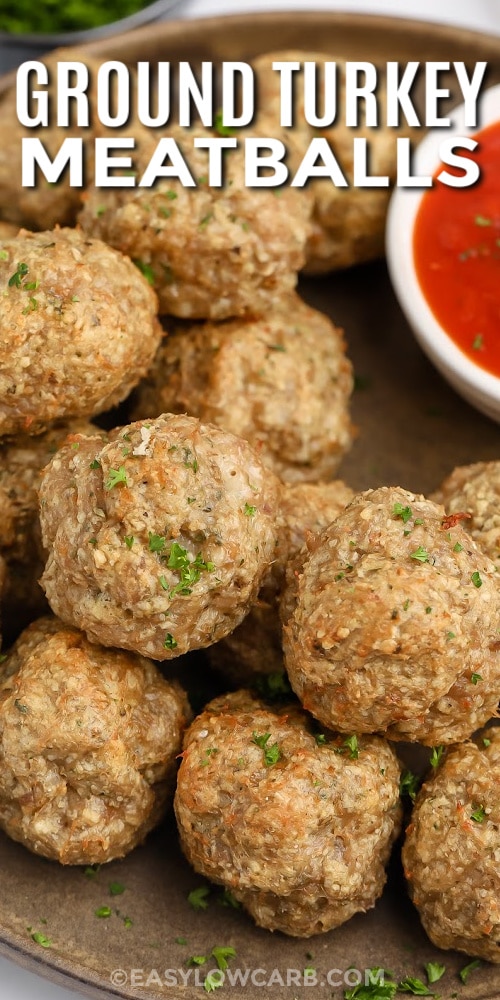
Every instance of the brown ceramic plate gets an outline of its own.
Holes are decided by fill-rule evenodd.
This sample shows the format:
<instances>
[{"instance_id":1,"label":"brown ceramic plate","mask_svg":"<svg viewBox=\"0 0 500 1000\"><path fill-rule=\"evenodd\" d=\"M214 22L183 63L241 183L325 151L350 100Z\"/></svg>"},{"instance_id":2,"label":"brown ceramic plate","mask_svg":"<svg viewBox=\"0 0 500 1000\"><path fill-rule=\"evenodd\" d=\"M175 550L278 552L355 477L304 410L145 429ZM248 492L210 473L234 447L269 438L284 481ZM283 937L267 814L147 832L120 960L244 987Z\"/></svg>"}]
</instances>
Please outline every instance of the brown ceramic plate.
<instances>
[{"instance_id":1,"label":"brown ceramic plate","mask_svg":"<svg viewBox=\"0 0 500 1000\"><path fill-rule=\"evenodd\" d=\"M424 962L440 961L448 971L435 989L444 1000L499 1000L500 968L482 964L463 986L456 972L469 962L465 956L437 951L426 938L404 890L397 860L393 862L386 891L373 911L358 916L335 932L304 941L258 930L242 912L219 906L215 891L208 910L196 913L187 903L187 892L203 883L184 863L171 822L123 861L108 865L91 880L79 869L66 869L31 855L21 847L0 836L0 951L29 969L94 996L169 998L204 996L203 986L166 976L166 970L186 969L188 956L208 954L214 945L232 945L238 954L231 967L264 971L253 976L257 983L270 977L276 968L274 985L223 986L218 996L291 998L343 996L343 987L326 984L328 970L383 966L399 977L408 975L425 979ZM446 386L417 348L391 290L383 262L301 284L304 296L345 328L360 383L354 397L354 417L361 434L340 473L357 489L391 483L427 493L455 464L500 457L500 429L467 406ZM489 60L491 83L500 80L500 39L411 21L337 14L293 13L166 23L93 45L92 53L122 60L245 59L275 47L322 49L355 60ZM319 981L316 987L287 984L287 970L301 970L314 965ZM53 945L45 950L33 942L27 928L45 933ZM95 909L108 903L115 912L109 919L97 919ZM110 898L108 885L115 880L127 887L122 895ZM127 929L123 916L134 921Z\"/></svg>"}]
</instances>

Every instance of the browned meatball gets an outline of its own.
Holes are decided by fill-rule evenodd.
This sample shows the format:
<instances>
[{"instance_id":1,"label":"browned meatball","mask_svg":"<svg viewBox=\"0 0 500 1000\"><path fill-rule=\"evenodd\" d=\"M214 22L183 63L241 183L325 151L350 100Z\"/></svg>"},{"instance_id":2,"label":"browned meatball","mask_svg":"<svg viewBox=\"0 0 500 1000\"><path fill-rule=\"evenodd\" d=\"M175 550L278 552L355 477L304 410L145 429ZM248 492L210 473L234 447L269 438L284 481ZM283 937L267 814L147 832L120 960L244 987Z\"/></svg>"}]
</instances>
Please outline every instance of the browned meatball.
<instances>
[{"instance_id":1,"label":"browned meatball","mask_svg":"<svg viewBox=\"0 0 500 1000\"><path fill-rule=\"evenodd\" d=\"M447 519L442 506L398 488L382 488L357 495L345 511L317 539L301 573L292 577L286 603L290 617L284 629L285 662L293 689L305 706L324 724L343 731L384 732L392 739L417 740L430 746L465 739L495 713L500 693L500 646L497 629L500 612L500 598L494 565L458 523Z\"/></svg>"},{"instance_id":2,"label":"browned meatball","mask_svg":"<svg viewBox=\"0 0 500 1000\"><path fill-rule=\"evenodd\" d=\"M43 618L32 624L19 638L0 670L0 825L10 836L38 854L69 864L91 864L123 856L139 843L160 818L174 783L175 763L189 709L185 695L177 683L165 680L152 662L132 654L91 645L81 633L52 618Z\"/></svg>"},{"instance_id":3,"label":"browned meatball","mask_svg":"<svg viewBox=\"0 0 500 1000\"><path fill-rule=\"evenodd\" d=\"M0 436L21 432L36 433L55 420L90 415L101 412L122 400L146 372L162 337L162 330L156 316L156 297L146 281L131 262L98 240L92 240L75 230L64 229L34 234L22 231L19 236L2 242L0 260Z\"/></svg>"},{"instance_id":4,"label":"browned meatball","mask_svg":"<svg viewBox=\"0 0 500 1000\"><path fill-rule=\"evenodd\" d=\"M290 482L330 480L344 454L351 446L353 435L348 406L353 386L352 367L346 356L343 335L325 315L309 307L295 294L274 303L261 320L235 320L220 324L209 323L180 330L166 339L159 349L152 370L138 389L135 415L139 417L155 416L164 412L186 412L231 431L247 440L258 450L263 462L284 480Z\"/></svg>"},{"instance_id":5,"label":"browned meatball","mask_svg":"<svg viewBox=\"0 0 500 1000\"><path fill-rule=\"evenodd\" d=\"M295 706L273 710L244 691L215 698L195 721L186 735L175 800L175 807L183 851L197 872L227 887L261 926L303 938L336 927L356 913L372 907L381 893L385 880L384 867L399 826L399 765L390 745L378 737L351 738L348 743L333 734L314 736L310 717Z\"/></svg>"},{"instance_id":6,"label":"browned meatball","mask_svg":"<svg viewBox=\"0 0 500 1000\"><path fill-rule=\"evenodd\" d=\"M239 627L224 639L210 648L208 653L211 664L229 680L241 684L252 683L257 675L279 672L283 670L282 632L278 611L278 600L283 590L287 565L296 560L305 541L320 532L336 518L352 498L354 492L340 480L329 483L283 485L277 521L278 534L273 563L266 576L257 601Z\"/></svg>"},{"instance_id":7,"label":"browned meatball","mask_svg":"<svg viewBox=\"0 0 500 1000\"><path fill-rule=\"evenodd\" d=\"M329 178L312 179L308 186L313 199L312 229L306 246L305 272L318 274L384 256L385 219L390 191L389 187L367 188L353 186L353 137L367 138L371 154L370 170L373 175L388 176L393 182L396 171L396 137L410 133L403 125L398 129L381 125L377 128L367 127L363 120L356 130L343 124L341 110L333 126L314 128L308 125L304 116L303 72L296 76L295 103L295 124L293 129L286 131L285 142L294 154L303 156L313 137L326 138L349 184L349 187L336 187ZM335 55L313 51L289 50L272 52L255 59L253 65L258 79L259 101L265 120L272 119L277 129L280 116L280 75L271 69L273 61L316 62L320 72L326 61L336 62L338 106L342 110L344 99L345 75L345 60ZM384 99L382 82L378 91L382 106Z\"/></svg>"},{"instance_id":8,"label":"browned meatball","mask_svg":"<svg viewBox=\"0 0 500 1000\"><path fill-rule=\"evenodd\" d=\"M222 319L233 316L265 315L276 299L294 289L298 271L304 264L304 248L309 229L310 204L308 194L285 186L277 196L272 189L245 187L244 148L229 152L225 161L226 183L218 189L207 185L208 166L206 150L192 148L195 132L175 128L169 133L177 142L197 183L196 188L186 188L178 179L159 179L153 188L89 189L80 219L83 229L132 257L151 276L160 301L160 311L184 318ZM158 136L141 139L134 162L140 178L155 149L157 141ZM214 134L200 129L195 134L208 137Z\"/></svg>"},{"instance_id":9,"label":"browned meatball","mask_svg":"<svg viewBox=\"0 0 500 1000\"><path fill-rule=\"evenodd\" d=\"M44 471L40 496L43 544L50 553L42 583L53 611L63 619L83 629L91 640L131 650L162 660L213 643L237 626L253 601L275 550L279 482L263 465L248 444L229 433L186 416L165 415L155 420L135 423L114 432L109 443L81 436L79 448L65 447Z\"/></svg>"},{"instance_id":10,"label":"browned meatball","mask_svg":"<svg viewBox=\"0 0 500 1000\"><path fill-rule=\"evenodd\" d=\"M469 743L451 749L439 769L423 786L417 798L403 851L403 860L411 894L427 934L438 947L457 950L500 964L500 736L500 728L490 728L477 739L477 744Z\"/></svg>"},{"instance_id":11,"label":"browned meatball","mask_svg":"<svg viewBox=\"0 0 500 1000\"><path fill-rule=\"evenodd\" d=\"M62 424L36 437L21 435L13 442L0 445L0 550L7 562L8 570L5 603L8 617L13 616L25 624L46 609L45 597L37 581L44 569L44 559L41 543L38 508L38 491L41 471L66 440L77 434L98 435L104 439L107 434L85 421L75 421L70 424Z\"/></svg>"},{"instance_id":12,"label":"browned meatball","mask_svg":"<svg viewBox=\"0 0 500 1000\"><path fill-rule=\"evenodd\" d=\"M96 114L96 87L97 73L100 63L83 52L73 48L69 50L59 49L42 59L49 71L49 84L47 89L53 109L56 101L56 69L58 61L73 60L85 63L90 70L90 128L79 127L70 115L70 125L63 129L58 127L52 114L52 123L40 130L26 127L20 124L16 110L16 87L11 88L4 97L0 105L0 216L18 227L22 225L35 229L50 229L57 224L64 225L74 225L81 201L81 188L70 186L67 170L56 184L51 184L43 177L39 178L34 188L22 187L22 139L35 136L41 139L49 157L53 160L60 148L63 138L81 137L88 146L89 153L93 136L101 131Z\"/></svg>"},{"instance_id":13,"label":"browned meatball","mask_svg":"<svg viewBox=\"0 0 500 1000\"><path fill-rule=\"evenodd\" d=\"M500 461L489 461L456 468L443 482L432 498L438 503L442 503L448 514L464 514L463 526L472 536L478 545L494 562L500 571Z\"/></svg>"}]
</instances>

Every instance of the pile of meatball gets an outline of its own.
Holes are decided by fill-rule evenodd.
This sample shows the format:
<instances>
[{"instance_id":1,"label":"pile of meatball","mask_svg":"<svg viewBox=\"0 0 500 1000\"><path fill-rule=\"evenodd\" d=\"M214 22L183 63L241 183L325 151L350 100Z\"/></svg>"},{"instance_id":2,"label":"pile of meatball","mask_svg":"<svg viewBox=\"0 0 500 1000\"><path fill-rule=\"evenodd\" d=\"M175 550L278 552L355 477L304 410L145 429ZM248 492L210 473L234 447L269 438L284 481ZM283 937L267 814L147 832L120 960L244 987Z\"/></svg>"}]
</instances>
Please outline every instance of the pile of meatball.
<instances>
[{"instance_id":1,"label":"pile of meatball","mask_svg":"<svg viewBox=\"0 0 500 1000\"><path fill-rule=\"evenodd\" d=\"M331 929L375 905L384 887L388 859L402 826L399 741L439 748L407 825L402 854L408 887L428 934L437 945L500 962L500 730L490 725L500 698L500 462L456 469L429 499L390 484L355 495L336 473L355 436L348 408L354 381L342 330L298 297L297 272L322 273L381 253L387 192L338 189L319 179L307 191L246 189L240 152L228 153L226 187L186 190L174 179L162 179L153 190L124 188L76 192L64 184L23 192L14 165L20 146L12 95L6 96L0 112L0 412L0 585L9 640L0 667L0 827L32 851L64 864L87 865L122 857L138 844L174 804L182 849L196 871L228 889L260 926L304 938ZM194 721L186 693L171 671L182 677L183 655L205 649L199 669L222 677L229 693L214 697ZM276 53L256 61L265 110L261 134L280 134L275 79L269 67ZM377 158L386 173L394 168L394 135L377 132ZM291 155L308 146L312 132L300 115ZM326 134L338 158L347 157L347 135L335 128ZM190 167L201 180L206 174L205 153L197 148ZM143 131L138 156L147 159L155 139ZM324 53L288 53L286 58L325 60Z\"/></svg>"}]
</instances>

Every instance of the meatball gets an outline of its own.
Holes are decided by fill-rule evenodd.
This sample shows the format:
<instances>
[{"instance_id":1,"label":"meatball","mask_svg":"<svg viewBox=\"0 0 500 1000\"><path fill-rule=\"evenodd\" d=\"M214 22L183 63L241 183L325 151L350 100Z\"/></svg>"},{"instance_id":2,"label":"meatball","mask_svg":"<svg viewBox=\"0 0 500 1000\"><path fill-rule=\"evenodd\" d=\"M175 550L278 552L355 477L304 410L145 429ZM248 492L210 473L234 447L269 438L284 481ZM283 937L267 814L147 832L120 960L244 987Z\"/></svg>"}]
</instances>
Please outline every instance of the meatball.
<instances>
[{"instance_id":1,"label":"meatball","mask_svg":"<svg viewBox=\"0 0 500 1000\"><path fill-rule=\"evenodd\" d=\"M430 746L464 740L495 713L500 693L500 644L497 630L500 611L500 598L494 566L455 519L446 517L441 506L399 488L383 488L358 495L332 525L318 536L300 574L290 576L290 587L285 599L284 658L292 687L305 707L324 724L343 731L383 732L392 739L416 740Z\"/></svg>"},{"instance_id":2,"label":"meatball","mask_svg":"<svg viewBox=\"0 0 500 1000\"><path fill-rule=\"evenodd\" d=\"M283 670L282 632L278 611L278 602L284 586L286 566L296 561L306 540L319 533L337 517L353 496L353 491L340 480L328 483L284 485L281 494L277 522L278 534L273 563L266 576L257 601L241 624L234 632L208 650L210 664L232 682L243 683L252 683L256 675L278 673Z\"/></svg>"},{"instance_id":3,"label":"meatball","mask_svg":"<svg viewBox=\"0 0 500 1000\"><path fill-rule=\"evenodd\" d=\"M275 710L243 691L214 699L192 725L186 735L175 800L175 808L183 851L194 868L206 877L229 888L260 926L303 938L330 929L374 905L385 883L384 866L399 828L399 765L390 745L378 737L353 737L346 742L332 733L315 738L311 719L295 705Z\"/></svg>"},{"instance_id":4,"label":"meatball","mask_svg":"<svg viewBox=\"0 0 500 1000\"><path fill-rule=\"evenodd\" d=\"M189 712L188 702L179 684L164 679L155 665L142 657L89 644L83 634L52 618L41 618L23 632L0 669L0 825L8 835L37 853L65 864L102 863L127 854L159 820L175 782L176 758Z\"/></svg>"},{"instance_id":5,"label":"meatball","mask_svg":"<svg viewBox=\"0 0 500 1000\"><path fill-rule=\"evenodd\" d=\"M57 224L73 225L81 203L81 189L70 185L67 170L56 184L51 184L43 177L38 178L36 186L30 188L22 186L22 139L39 135L51 161L56 157L64 138L81 138L88 144L100 129L96 113L96 92L95 83L100 63L78 49L59 49L42 59L49 72L49 84L47 90L53 109L56 101L56 68L58 62L67 60L83 62L89 69L91 85L89 89L90 107L90 128L78 126L72 118L67 128L60 128L54 121L40 131L22 126L17 116L15 87L9 90L0 105L0 216L18 227L22 225L35 229L50 229Z\"/></svg>"},{"instance_id":6,"label":"meatball","mask_svg":"<svg viewBox=\"0 0 500 1000\"><path fill-rule=\"evenodd\" d=\"M342 333L322 314L292 295L273 304L264 318L203 324L179 330L160 345L153 368L138 390L136 413L138 417L155 416L164 412L186 412L231 431L248 441L258 450L263 462L286 482L328 480L333 476L343 455L351 446L353 434L348 405L353 386L352 367L346 356Z\"/></svg>"},{"instance_id":7,"label":"meatball","mask_svg":"<svg viewBox=\"0 0 500 1000\"><path fill-rule=\"evenodd\" d=\"M75 421L70 424L63 424L35 437L20 434L15 441L0 445L0 550L8 565L7 588L5 598L8 619L14 616L18 625L20 617L26 624L38 614L46 610L46 602L38 581L44 567L44 560L40 534L38 507L38 489L41 471L66 440L71 441L71 436L80 433L106 438L105 433L86 421Z\"/></svg>"},{"instance_id":8,"label":"meatball","mask_svg":"<svg viewBox=\"0 0 500 1000\"><path fill-rule=\"evenodd\" d=\"M389 176L391 182L395 180L396 164L397 136L409 135L409 130L403 126L397 129L382 124L374 130L363 122L355 130L342 122L342 109L344 104L345 60L334 55L311 51L275 51L260 57L253 63L258 82L260 103L265 119L272 117L278 123L280 112L280 75L272 69L272 62L316 62L320 72L326 61L336 62L337 68L338 113L336 122L330 127L313 128L307 124L304 115L303 75L299 73L295 99L295 123L285 140L292 152L304 154L311 140L316 137L326 138L350 187L336 187L329 178L312 179L308 186L313 199L312 227L306 247L306 273L319 274L384 256L385 219L390 193L389 187L365 188L353 186L353 137L367 138L370 151L370 171L372 175ZM381 107L385 101L383 85L380 81L379 90Z\"/></svg>"},{"instance_id":9,"label":"meatball","mask_svg":"<svg viewBox=\"0 0 500 1000\"><path fill-rule=\"evenodd\" d=\"M22 432L36 433L55 420L99 413L124 399L148 369L162 336L162 330L156 316L156 297L146 281L131 262L98 240L91 240L76 230L65 229L33 234L22 231L16 239L3 241L0 253L0 287L2 298L0 317L0 436Z\"/></svg>"},{"instance_id":10,"label":"meatball","mask_svg":"<svg viewBox=\"0 0 500 1000\"><path fill-rule=\"evenodd\" d=\"M184 318L209 318L218 320L234 316L265 315L277 297L291 291L296 283L297 272L304 264L304 248L309 229L310 204L308 195L288 187L281 190L278 198L272 189L245 187L244 146L228 153L225 159L226 183L218 189L207 185L208 168L207 151L193 148L194 132L176 128L171 132L190 168L197 187L185 188L178 179L159 179L152 188L89 189L80 219L84 231L101 239L132 257L151 278L158 293L161 312ZM135 163L140 177L156 148L157 138L147 137L139 142ZM195 135L210 137L212 133L199 129Z\"/></svg>"},{"instance_id":11,"label":"meatball","mask_svg":"<svg viewBox=\"0 0 500 1000\"><path fill-rule=\"evenodd\" d=\"M436 773L424 784L417 798L403 849L403 862L411 894L429 938L440 948L457 950L500 964L500 803L498 792L500 785L500 728L490 728L474 743L468 743L451 749Z\"/></svg>"},{"instance_id":12,"label":"meatball","mask_svg":"<svg viewBox=\"0 0 500 1000\"><path fill-rule=\"evenodd\" d=\"M137 422L112 433L109 443L82 437L78 450L66 446L44 471L40 495L43 544L50 554L41 584L56 615L85 631L91 641L133 650L160 661L215 642L238 625L253 601L274 553L279 481L268 472L247 443L229 433L186 416L165 415L153 421Z\"/></svg>"},{"instance_id":13,"label":"meatball","mask_svg":"<svg viewBox=\"0 0 500 1000\"><path fill-rule=\"evenodd\" d=\"M472 536L478 545L493 561L500 572L500 461L489 461L455 468L453 472L445 479L432 498L437 502L442 503L448 514L464 514L463 526Z\"/></svg>"}]
</instances>

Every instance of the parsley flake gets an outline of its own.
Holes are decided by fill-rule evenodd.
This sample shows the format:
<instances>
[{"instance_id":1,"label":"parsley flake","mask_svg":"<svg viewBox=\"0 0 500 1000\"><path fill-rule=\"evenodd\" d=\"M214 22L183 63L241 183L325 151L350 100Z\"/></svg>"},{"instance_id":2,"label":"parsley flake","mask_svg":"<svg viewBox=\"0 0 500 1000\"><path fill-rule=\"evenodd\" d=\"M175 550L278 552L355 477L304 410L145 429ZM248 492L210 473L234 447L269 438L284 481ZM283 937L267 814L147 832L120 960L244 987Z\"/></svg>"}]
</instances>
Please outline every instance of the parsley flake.
<instances>
[{"instance_id":1,"label":"parsley flake","mask_svg":"<svg viewBox=\"0 0 500 1000\"><path fill-rule=\"evenodd\" d=\"M246 501L244 508L244 514L249 517L254 517L257 511L257 507L249 504Z\"/></svg>"},{"instance_id":2,"label":"parsley flake","mask_svg":"<svg viewBox=\"0 0 500 1000\"><path fill-rule=\"evenodd\" d=\"M471 347L475 351L479 351L484 349L484 339L483 335L479 333L474 336Z\"/></svg>"},{"instance_id":3,"label":"parsley flake","mask_svg":"<svg viewBox=\"0 0 500 1000\"><path fill-rule=\"evenodd\" d=\"M475 571L471 576L471 580L474 586L478 589L481 587L483 582L479 572Z\"/></svg>"},{"instance_id":4,"label":"parsley flake","mask_svg":"<svg viewBox=\"0 0 500 1000\"><path fill-rule=\"evenodd\" d=\"M110 895L115 896L120 895L124 893L126 887L122 884L118 882L112 882L109 886Z\"/></svg>"},{"instance_id":5,"label":"parsley flake","mask_svg":"<svg viewBox=\"0 0 500 1000\"><path fill-rule=\"evenodd\" d=\"M135 540L134 536L124 536L124 541L126 546L129 550L131 549L133 545Z\"/></svg>"},{"instance_id":6,"label":"parsley flake","mask_svg":"<svg viewBox=\"0 0 500 1000\"><path fill-rule=\"evenodd\" d=\"M396 518L400 518L403 522L405 524L411 519L412 515L412 509L408 506L404 506L400 503L395 503L393 507L393 516Z\"/></svg>"},{"instance_id":7,"label":"parsley flake","mask_svg":"<svg viewBox=\"0 0 500 1000\"><path fill-rule=\"evenodd\" d=\"M212 949L211 955L216 961L219 970L224 971L228 968L228 959L236 957L236 950L230 946L223 946L219 947L217 946Z\"/></svg>"},{"instance_id":8,"label":"parsley flake","mask_svg":"<svg viewBox=\"0 0 500 1000\"><path fill-rule=\"evenodd\" d=\"M409 770L404 770L401 776L400 783L400 796L408 795L412 802L414 802L420 785L420 780L414 773Z\"/></svg>"},{"instance_id":9,"label":"parsley flake","mask_svg":"<svg viewBox=\"0 0 500 1000\"><path fill-rule=\"evenodd\" d=\"M478 673L473 673L470 678L473 685L477 685L478 681L483 680L482 676Z\"/></svg>"},{"instance_id":10,"label":"parsley flake","mask_svg":"<svg viewBox=\"0 0 500 1000\"><path fill-rule=\"evenodd\" d=\"M174 649L177 647L178 643L170 632L167 632L165 639L163 644L165 649Z\"/></svg>"},{"instance_id":11,"label":"parsley flake","mask_svg":"<svg viewBox=\"0 0 500 1000\"><path fill-rule=\"evenodd\" d=\"M481 962L478 958L464 967L459 971L459 976L461 980L464 985L466 984L468 979L471 972L475 970L481 966Z\"/></svg>"},{"instance_id":12,"label":"parsley flake","mask_svg":"<svg viewBox=\"0 0 500 1000\"><path fill-rule=\"evenodd\" d=\"M444 745L439 745L432 748L430 758L430 764L432 768L437 768L439 765L444 752Z\"/></svg>"},{"instance_id":13,"label":"parsley flake","mask_svg":"<svg viewBox=\"0 0 500 1000\"><path fill-rule=\"evenodd\" d=\"M434 995L420 979L411 977L407 977L398 984L398 991L404 993L408 993L419 996L433 997Z\"/></svg>"},{"instance_id":14,"label":"parsley flake","mask_svg":"<svg viewBox=\"0 0 500 1000\"><path fill-rule=\"evenodd\" d=\"M344 1000L390 1000L394 997L398 987L397 983L392 980L391 974L380 968L374 968L368 972L368 982L361 983L350 989L344 991Z\"/></svg>"},{"instance_id":15,"label":"parsley flake","mask_svg":"<svg viewBox=\"0 0 500 1000\"><path fill-rule=\"evenodd\" d=\"M471 815L471 819L475 822L482 823L486 817L486 813L483 805L476 805Z\"/></svg>"},{"instance_id":16,"label":"parsley flake","mask_svg":"<svg viewBox=\"0 0 500 1000\"><path fill-rule=\"evenodd\" d=\"M151 286L154 286L155 282L155 278L153 269L151 265L138 259L133 259L133 262L143 275Z\"/></svg>"},{"instance_id":17,"label":"parsley flake","mask_svg":"<svg viewBox=\"0 0 500 1000\"><path fill-rule=\"evenodd\" d=\"M209 885L203 885L189 892L187 899L192 908L196 910L207 910L209 905L208 898L211 892Z\"/></svg>"},{"instance_id":18,"label":"parsley flake","mask_svg":"<svg viewBox=\"0 0 500 1000\"><path fill-rule=\"evenodd\" d=\"M111 917L112 913L111 908L106 905L100 907L94 911L96 917L101 919L105 919Z\"/></svg>"},{"instance_id":19,"label":"parsley flake","mask_svg":"<svg viewBox=\"0 0 500 1000\"><path fill-rule=\"evenodd\" d=\"M95 459L90 463L89 468L93 471L98 469L101 468L101 464L99 460Z\"/></svg>"},{"instance_id":20,"label":"parsley flake","mask_svg":"<svg viewBox=\"0 0 500 1000\"><path fill-rule=\"evenodd\" d=\"M159 535L149 532L149 551L154 552L162 552L165 546L166 540L164 536Z\"/></svg>"},{"instance_id":21,"label":"parsley flake","mask_svg":"<svg viewBox=\"0 0 500 1000\"><path fill-rule=\"evenodd\" d=\"M27 274L29 269L27 264L25 262L21 262L17 264L17 268L13 275L9 278L8 283L8 287L21 287L22 280Z\"/></svg>"},{"instance_id":22,"label":"parsley flake","mask_svg":"<svg viewBox=\"0 0 500 1000\"><path fill-rule=\"evenodd\" d=\"M359 748L358 739L356 735L351 735L344 740L343 745L350 751L349 756L350 759L359 759Z\"/></svg>"},{"instance_id":23,"label":"parsley flake","mask_svg":"<svg viewBox=\"0 0 500 1000\"><path fill-rule=\"evenodd\" d=\"M228 889L224 889L222 893L217 899L217 903L222 906L235 909L241 909L241 904Z\"/></svg>"},{"instance_id":24,"label":"parsley flake","mask_svg":"<svg viewBox=\"0 0 500 1000\"><path fill-rule=\"evenodd\" d=\"M33 932L31 935L32 940L37 944L44 948L49 949L52 945L52 940L44 934L40 932Z\"/></svg>"},{"instance_id":25,"label":"parsley flake","mask_svg":"<svg viewBox=\"0 0 500 1000\"><path fill-rule=\"evenodd\" d=\"M410 558L411 558L422 563L426 563L430 561L429 555L425 549L421 545L412 553L410 553Z\"/></svg>"},{"instance_id":26,"label":"parsley flake","mask_svg":"<svg viewBox=\"0 0 500 1000\"><path fill-rule=\"evenodd\" d=\"M458 542L457 541L453 548L453 551L457 553L461 552L463 550L463 546Z\"/></svg>"},{"instance_id":27,"label":"parsley flake","mask_svg":"<svg viewBox=\"0 0 500 1000\"><path fill-rule=\"evenodd\" d=\"M221 974L221 970L217 969L208 973L204 981L203 985L206 992L209 993L214 991L219 988L223 985L224 978Z\"/></svg>"},{"instance_id":28,"label":"parsley flake","mask_svg":"<svg viewBox=\"0 0 500 1000\"><path fill-rule=\"evenodd\" d=\"M232 127L223 124L223 117L222 112L220 109L215 115L213 121L213 129L217 132L219 136L224 137L231 137L236 133Z\"/></svg>"},{"instance_id":29,"label":"parsley flake","mask_svg":"<svg viewBox=\"0 0 500 1000\"><path fill-rule=\"evenodd\" d=\"M427 977L429 984L432 984L440 980L444 974L446 970L445 966L438 963L430 962L425 965L425 969Z\"/></svg>"},{"instance_id":30,"label":"parsley flake","mask_svg":"<svg viewBox=\"0 0 500 1000\"><path fill-rule=\"evenodd\" d=\"M105 489L110 490L121 484L121 485L128 486L126 471L124 466L120 466L118 470L112 469L109 470L108 478L105 484Z\"/></svg>"},{"instance_id":31,"label":"parsley flake","mask_svg":"<svg viewBox=\"0 0 500 1000\"><path fill-rule=\"evenodd\" d=\"M266 767L270 767L277 763L281 758L282 755L277 742L270 746L267 745L270 738L270 733L259 735L254 731L252 735L252 742L263 750L264 758L264 764Z\"/></svg>"},{"instance_id":32,"label":"parsley flake","mask_svg":"<svg viewBox=\"0 0 500 1000\"><path fill-rule=\"evenodd\" d=\"M479 214L475 216L474 222L477 226L482 227L490 227L492 224L492 220Z\"/></svg>"}]
</instances>

